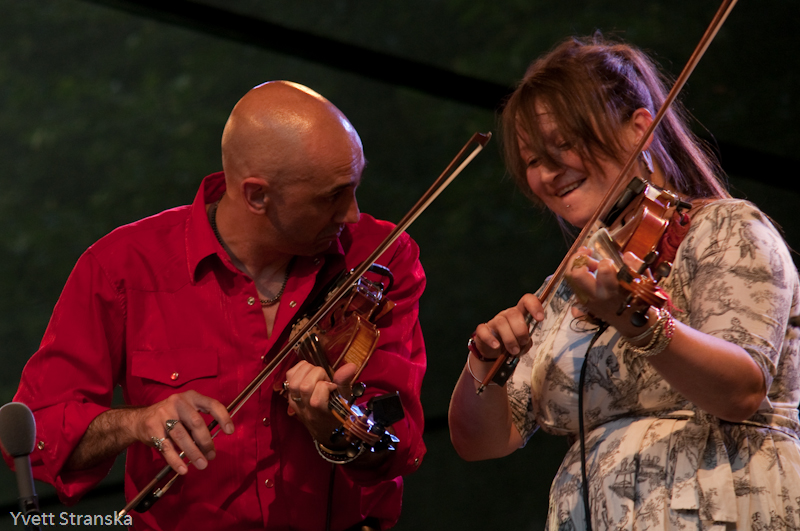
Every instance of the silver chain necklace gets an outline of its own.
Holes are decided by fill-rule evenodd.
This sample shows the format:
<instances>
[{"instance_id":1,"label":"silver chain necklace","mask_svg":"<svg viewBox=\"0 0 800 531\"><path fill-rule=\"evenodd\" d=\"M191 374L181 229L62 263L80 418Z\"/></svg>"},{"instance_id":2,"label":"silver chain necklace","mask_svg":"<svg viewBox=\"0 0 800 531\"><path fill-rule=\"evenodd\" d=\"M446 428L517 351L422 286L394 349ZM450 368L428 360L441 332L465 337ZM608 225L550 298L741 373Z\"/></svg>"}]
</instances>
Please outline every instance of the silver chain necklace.
<instances>
[{"instance_id":1,"label":"silver chain necklace","mask_svg":"<svg viewBox=\"0 0 800 531\"><path fill-rule=\"evenodd\" d=\"M278 292L274 297L267 299L259 299L262 307L268 307L276 304L279 302L287 284L291 269L294 262L294 257L292 257L287 265L282 284ZM216 222L216 214L220 199L219 199L213 203L210 209L209 218L212 230L216 238L220 244L224 249L224 242L218 230Z\"/></svg>"}]
</instances>

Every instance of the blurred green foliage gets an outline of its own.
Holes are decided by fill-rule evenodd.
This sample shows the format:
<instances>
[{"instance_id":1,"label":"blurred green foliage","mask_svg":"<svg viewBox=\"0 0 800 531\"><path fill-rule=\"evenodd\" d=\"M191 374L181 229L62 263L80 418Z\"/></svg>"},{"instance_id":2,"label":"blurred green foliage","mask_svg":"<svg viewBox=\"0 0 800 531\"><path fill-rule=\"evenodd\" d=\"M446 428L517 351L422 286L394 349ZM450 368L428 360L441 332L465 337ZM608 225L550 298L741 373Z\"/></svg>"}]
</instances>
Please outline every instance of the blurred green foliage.
<instances>
[{"instance_id":1,"label":"blurred green foliage","mask_svg":"<svg viewBox=\"0 0 800 531\"><path fill-rule=\"evenodd\" d=\"M4 229L0 235L0 350L5 367L0 374L0 400L11 400L24 363L37 346L64 281L81 252L114 227L192 200L201 177L219 169L219 137L230 109L247 89L268 79L289 79L313 87L340 107L361 133L369 163L359 195L362 210L391 221L399 221L474 131L493 131L496 119L491 112L446 101L313 64L152 21L80 0L0 0L0 221ZM409 230L420 246L429 284L420 309L430 360L422 397L430 423L428 462L410 479L401 529L510 527L540 529L552 472L566 447L562 440L537 435L528 449L498 463L467 464L455 457L443 425L450 393L464 363L466 338L475 326L516 301L523 292L536 289L559 262L567 245L550 216L529 205L505 176L496 139ZM707 0L600 0L548 2L541 0L408 0L404 2L235 0L206 2L280 24L504 84L513 84L530 60L566 36L599 30L626 38L650 51L676 76L718 6ZM687 86L686 105L721 141L795 158L800 134L795 126L800 116L800 67L793 36L798 7L789 1L740 2ZM779 189L760 183L763 175L731 176L736 195L751 197L784 226L790 244L800 245L793 213L800 198L795 184ZM532 501L499 511L485 501L518 495ZM14 504L13 481L3 468L1 499ZM791 166L783 177L792 180L797 170Z\"/></svg>"}]
</instances>

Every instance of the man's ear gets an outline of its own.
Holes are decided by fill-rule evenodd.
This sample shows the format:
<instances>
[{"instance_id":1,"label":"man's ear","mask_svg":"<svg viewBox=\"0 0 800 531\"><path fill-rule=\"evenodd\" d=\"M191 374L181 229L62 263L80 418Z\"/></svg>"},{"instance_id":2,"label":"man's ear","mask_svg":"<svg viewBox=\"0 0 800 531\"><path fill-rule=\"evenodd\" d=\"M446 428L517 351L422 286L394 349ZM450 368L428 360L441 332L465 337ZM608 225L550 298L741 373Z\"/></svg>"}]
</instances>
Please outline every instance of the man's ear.
<instances>
[{"instance_id":1,"label":"man's ear","mask_svg":"<svg viewBox=\"0 0 800 531\"><path fill-rule=\"evenodd\" d=\"M638 108L633 114L629 122L632 134L632 139L631 148L641 139L653 121L653 118L649 110L644 108ZM651 134L644 145L642 149L647 151L653 140L653 135Z\"/></svg>"},{"instance_id":2,"label":"man's ear","mask_svg":"<svg viewBox=\"0 0 800 531\"><path fill-rule=\"evenodd\" d=\"M263 214L266 210L266 206L268 199L268 195L269 185L266 180L260 177L247 177L240 182L240 191L249 210L255 214Z\"/></svg>"}]
</instances>

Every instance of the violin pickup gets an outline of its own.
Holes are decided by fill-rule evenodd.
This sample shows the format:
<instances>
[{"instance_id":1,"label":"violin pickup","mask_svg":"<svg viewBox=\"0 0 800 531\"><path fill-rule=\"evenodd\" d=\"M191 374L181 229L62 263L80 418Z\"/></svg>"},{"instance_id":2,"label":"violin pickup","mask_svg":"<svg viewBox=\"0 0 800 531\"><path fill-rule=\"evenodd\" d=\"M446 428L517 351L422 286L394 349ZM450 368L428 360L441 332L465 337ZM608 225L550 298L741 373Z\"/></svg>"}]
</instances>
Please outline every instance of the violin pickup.
<instances>
[{"instance_id":1,"label":"violin pickup","mask_svg":"<svg viewBox=\"0 0 800 531\"><path fill-rule=\"evenodd\" d=\"M398 392L373 397L368 401L367 408L372 411L372 416L375 423L383 427L388 427L405 417L403 406Z\"/></svg>"}]
</instances>

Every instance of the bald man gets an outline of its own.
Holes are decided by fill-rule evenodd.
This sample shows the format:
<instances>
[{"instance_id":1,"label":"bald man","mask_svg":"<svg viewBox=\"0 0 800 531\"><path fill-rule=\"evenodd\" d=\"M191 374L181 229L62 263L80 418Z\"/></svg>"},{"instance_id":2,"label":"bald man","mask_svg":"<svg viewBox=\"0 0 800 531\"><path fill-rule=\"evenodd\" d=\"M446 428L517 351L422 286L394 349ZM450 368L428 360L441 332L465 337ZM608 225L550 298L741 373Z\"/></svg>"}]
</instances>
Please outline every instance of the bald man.
<instances>
[{"instance_id":1,"label":"bald man","mask_svg":"<svg viewBox=\"0 0 800 531\"><path fill-rule=\"evenodd\" d=\"M351 363L338 368L331 381L324 369L289 359L231 419L225 408L289 339L293 323L308 312L337 274L361 264L394 227L360 212L355 196L365 164L361 140L347 118L326 99L306 87L288 82L269 82L252 89L235 106L222 134L222 172L205 177L192 205L175 208L118 229L91 246L78 261L57 304L40 348L26 365L15 401L26 403L35 413L38 443L32 457L35 476L54 485L64 503L74 503L106 475L116 456L126 449L125 497L133 498L166 463L182 477L147 513L131 513L134 529L183 530L342 530L387 529L396 523L400 510L403 476L417 469L426 450L422 440L423 417L419 394L426 363L417 307L425 282L417 245L405 234L376 261L392 271L395 285L387 295L397 306L377 323L381 331L378 347L359 379L368 386L364 398L398 390L407 416L392 427L400 441L394 451L367 452L354 459L345 453L347 442L330 438L340 424L327 408L331 391L348 386L356 369ZM121 386L127 407L110 408L114 387ZM213 441L206 425L215 418L222 431Z\"/></svg>"}]
</instances>

